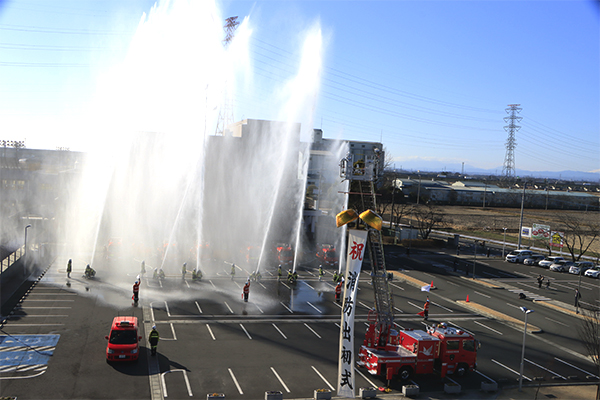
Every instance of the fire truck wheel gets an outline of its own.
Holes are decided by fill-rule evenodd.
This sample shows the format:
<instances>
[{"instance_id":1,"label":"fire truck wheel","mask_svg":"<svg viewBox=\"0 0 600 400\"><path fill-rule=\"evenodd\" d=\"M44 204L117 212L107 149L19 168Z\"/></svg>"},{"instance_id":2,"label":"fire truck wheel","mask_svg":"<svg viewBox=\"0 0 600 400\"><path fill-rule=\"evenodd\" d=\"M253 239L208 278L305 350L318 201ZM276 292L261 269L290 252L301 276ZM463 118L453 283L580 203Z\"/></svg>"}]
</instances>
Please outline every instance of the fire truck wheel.
<instances>
[{"instance_id":1,"label":"fire truck wheel","mask_svg":"<svg viewBox=\"0 0 600 400\"><path fill-rule=\"evenodd\" d=\"M412 368L406 366L402 368L401 368L398 374L400 380L405 381L411 378L413 372Z\"/></svg>"},{"instance_id":2,"label":"fire truck wheel","mask_svg":"<svg viewBox=\"0 0 600 400\"><path fill-rule=\"evenodd\" d=\"M468 370L468 365L463 363L460 363L457 367L455 371L455 373L456 375L461 377L465 375L467 375L466 374Z\"/></svg>"}]
</instances>

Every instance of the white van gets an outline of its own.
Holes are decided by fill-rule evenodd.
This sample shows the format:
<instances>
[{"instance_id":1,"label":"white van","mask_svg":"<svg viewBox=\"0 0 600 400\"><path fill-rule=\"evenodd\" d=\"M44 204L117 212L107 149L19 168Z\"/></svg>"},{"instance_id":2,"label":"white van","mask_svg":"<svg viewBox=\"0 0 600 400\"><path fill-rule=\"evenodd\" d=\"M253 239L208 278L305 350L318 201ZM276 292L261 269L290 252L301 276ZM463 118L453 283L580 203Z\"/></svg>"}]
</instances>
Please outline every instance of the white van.
<instances>
[{"instance_id":1,"label":"white van","mask_svg":"<svg viewBox=\"0 0 600 400\"><path fill-rule=\"evenodd\" d=\"M505 257L506 261L514 263L523 263L523 261L527 258L531 257L534 253L530 250L513 250Z\"/></svg>"}]
</instances>

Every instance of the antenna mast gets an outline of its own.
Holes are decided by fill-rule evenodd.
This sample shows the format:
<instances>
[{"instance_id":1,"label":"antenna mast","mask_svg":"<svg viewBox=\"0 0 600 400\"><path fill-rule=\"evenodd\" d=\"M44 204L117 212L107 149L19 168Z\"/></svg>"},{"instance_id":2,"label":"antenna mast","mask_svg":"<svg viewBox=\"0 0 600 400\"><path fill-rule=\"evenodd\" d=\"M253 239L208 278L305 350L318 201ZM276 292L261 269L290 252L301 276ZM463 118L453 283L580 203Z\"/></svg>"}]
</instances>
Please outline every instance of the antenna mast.
<instances>
[{"instance_id":1,"label":"antenna mast","mask_svg":"<svg viewBox=\"0 0 600 400\"><path fill-rule=\"evenodd\" d=\"M511 104L505 110L510 116L504 117L504 121L509 124L503 128L508 132L508 138L506 144L506 152L502 174L505 180L514 179L516 175L514 154L514 150L516 146L515 134L521 127L515 124L523 119L517 115L522 109L519 104Z\"/></svg>"}]
</instances>

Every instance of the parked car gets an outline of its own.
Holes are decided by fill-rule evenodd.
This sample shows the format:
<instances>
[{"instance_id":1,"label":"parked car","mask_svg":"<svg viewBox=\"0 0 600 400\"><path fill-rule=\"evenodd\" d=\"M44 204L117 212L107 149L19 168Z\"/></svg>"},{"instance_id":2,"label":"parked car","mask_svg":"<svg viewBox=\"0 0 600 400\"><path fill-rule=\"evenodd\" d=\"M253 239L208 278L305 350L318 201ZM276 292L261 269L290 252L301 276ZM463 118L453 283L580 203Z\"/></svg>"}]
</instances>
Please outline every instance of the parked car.
<instances>
[{"instance_id":1,"label":"parked car","mask_svg":"<svg viewBox=\"0 0 600 400\"><path fill-rule=\"evenodd\" d=\"M549 268L550 271L559 272L567 272L571 266L573 266L575 263L571 261L561 260L559 260L559 261L551 265Z\"/></svg>"},{"instance_id":2,"label":"parked car","mask_svg":"<svg viewBox=\"0 0 600 400\"><path fill-rule=\"evenodd\" d=\"M595 266L594 265L593 263L588 261L579 261L574 263L576 264L570 267L568 272L572 274L579 275L580 273L583 274L589 269Z\"/></svg>"},{"instance_id":3,"label":"parked car","mask_svg":"<svg viewBox=\"0 0 600 400\"><path fill-rule=\"evenodd\" d=\"M137 317L129 316L122 316L113 318L111 326L110 334L104 338L108 340L106 351L106 362L117 361L137 361L139 356L139 342L143 337L138 335L138 321Z\"/></svg>"},{"instance_id":4,"label":"parked car","mask_svg":"<svg viewBox=\"0 0 600 400\"><path fill-rule=\"evenodd\" d=\"M530 250L513 250L505 257L506 261L514 263L521 263L527 258L531 257L534 253Z\"/></svg>"},{"instance_id":5,"label":"parked car","mask_svg":"<svg viewBox=\"0 0 600 400\"><path fill-rule=\"evenodd\" d=\"M526 258L523 262L523 264L528 265L537 265L541 260L545 259L545 256L540 254L534 254L530 257Z\"/></svg>"},{"instance_id":6,"label":"parked car","mask_svg":"<svg viewBox=\"0 0 600 400\"><path fill-rule=\"evenodd\" d=\"M600 266L595 266L585 271L585 276L591 277L594 278L599 278L600 276Z\"/></svg>"},{"instance_id":7,"label":"parked car","mask_svg":"<svg viewBox=\"0 0 600 400\"><path fill-rule=\"evenodd\" d=\"M567 261L563 258L565 257L557 256L549 256L551 257L547 257L543 260L538 262L538 266L546 268L548 268L553 264L559 261Z\"/></svg>"}]
</instances>

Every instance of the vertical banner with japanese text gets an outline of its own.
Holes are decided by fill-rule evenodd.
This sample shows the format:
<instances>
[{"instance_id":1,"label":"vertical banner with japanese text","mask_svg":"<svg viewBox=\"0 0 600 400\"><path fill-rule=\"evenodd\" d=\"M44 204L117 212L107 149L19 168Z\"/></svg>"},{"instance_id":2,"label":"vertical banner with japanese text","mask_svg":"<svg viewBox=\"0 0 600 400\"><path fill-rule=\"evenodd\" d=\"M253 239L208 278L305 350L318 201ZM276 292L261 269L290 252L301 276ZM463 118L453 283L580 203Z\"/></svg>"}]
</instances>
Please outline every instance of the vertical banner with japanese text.
<instances>
[{"instance_id":1,"label":"vertical banner with japanese text","mask_svg":"<svg viewBox=\"0 0 600 400\"><path fill-rule=\"evenodd\" d=\"M340 397L355 398L355 393L354 389L355 383L355 372L354 367L355 363L354 346L354 326L355 306L358 288L358 281L361 269L367 238L368 231L358 230L351 229L348 235L348 250L344 286L342 314L340 329L339 361L337 393Z\"/></svg>"}]
</instances>

